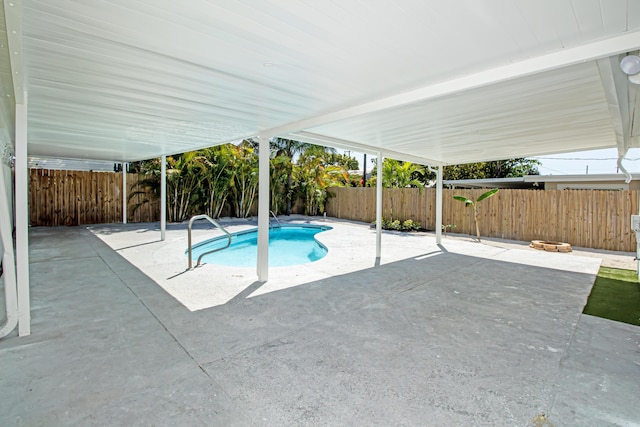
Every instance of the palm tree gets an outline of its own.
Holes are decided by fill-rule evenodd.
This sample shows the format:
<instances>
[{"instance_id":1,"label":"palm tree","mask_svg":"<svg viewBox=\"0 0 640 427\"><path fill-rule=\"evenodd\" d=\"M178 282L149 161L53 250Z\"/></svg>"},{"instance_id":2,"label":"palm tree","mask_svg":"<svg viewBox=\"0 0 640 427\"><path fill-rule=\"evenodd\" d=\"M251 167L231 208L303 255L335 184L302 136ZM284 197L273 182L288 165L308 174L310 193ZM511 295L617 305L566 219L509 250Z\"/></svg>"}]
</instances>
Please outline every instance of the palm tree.
<instances>
[{"instance_id":1,"label":"palm tree","mask_svg":"<svg viewBox=\"0 0 640 427\"><path fill-rule=\"evenodd\" d=\"M334 186L344 186L348 179L348 172L343 166L335 165L327 165L323 155L334 151L318 146L312 146L300 155L299 161L295 169L295 174L298 181L305 200L305 215L315 215L324 212L325 203L329 195L327 188Z\"/></svg>"},{"instance_id":2,"label":"palm tree","mask_svg":"<svg viewBox=\"0 0 640 427\"><path fill-rule=\"evenodd\" d=\"M400 188L415 187L419 188L421 192L425 185L418 179L414 177L422 171L419 165L409 162L403 162L393 159L388 159L383 160L383 166L382 175L383 179L382 186L390 189L390 206L391 218L393 221L394 193L396 188Z\"/></svg>"},{"instance_id":3,"label":"palm tree","mask_svg":"<svg viewBox=\"0 0 640 427\"><path fill-rule=\"evenodd\" d=\"M294 140L282 138L273 138L271 141L271 147L275 152L275 157L284 156L288 157L291 166L287 170L287 176L284 191L284 195L286 202L285 214L290 216L291 212L294 191L293 174L293 158L297 155L301 154L311 147L313 145L310 144Z\"/></svg>"},{"instance_id":4,"label":"palm tree","mask_svg":"<svg viewBox=\"0 0 640 427\"><path fill-rule=\"evenodd\" d=\"M256 198L258 186L258 156L255 151L251 141L246 140L235 146L231 144L230 148L233 154L230 158L231 177L229 183L230 193L236 217L245 218L249 216L254 202Z\"/></svg>"},{"instance_id":5,"label":"palm tree","mask_svg":"<svg viewBox=\"0 0 640 427\"><path fill-rule=\"evenodd\" d=\"M289 157L284 155L278 155L275 152L270 161L270 197L271 211L278 215L283 205L286 201L288 179L292 174L293 166Z\"/></svg>"},{"instance_id":6,"label":"palm tree","mask_svg":"<svg viewBox=\"0 0 640 427\"><path fill-rule=\"evenodd\" d=\"M198 205L197 194L205 177L202 163L197 161L198 151L193 151L174 156L167 156L167 174L166 178L167 188L168 221L173 222L185 221L192 212L193 205Z\"/></svg>"},{"instance_id":7,"label":"palm tree","mask_svg":"<svg viewBox=\"0 0 640 427\"><path fill-rule=\"evenodd\" d=\"M213 218L218 218L221 214L226 204L229 194L229 189L232 173L230 166L233 160L234 151L229 144L199 150L197 160L202 163L204 167L205 181L207 192L205 196L205 210L206 214Z\"/></svg>"}]
</instances>

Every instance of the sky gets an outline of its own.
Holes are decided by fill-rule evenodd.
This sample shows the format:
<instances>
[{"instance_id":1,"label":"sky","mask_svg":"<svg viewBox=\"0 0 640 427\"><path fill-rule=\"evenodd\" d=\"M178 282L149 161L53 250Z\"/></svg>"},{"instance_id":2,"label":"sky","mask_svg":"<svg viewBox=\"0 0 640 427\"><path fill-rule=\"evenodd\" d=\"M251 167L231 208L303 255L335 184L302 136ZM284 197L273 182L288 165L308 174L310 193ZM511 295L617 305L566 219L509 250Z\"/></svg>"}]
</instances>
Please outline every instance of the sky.
<instances>
[{"instance_id":1,"label":"sky","mask_svg":"<svg viewBox=\"0 0 640 427\"><path fill-rule=\"evenodd\" d=\"M561 154L533 157L541 161L539 169L541 175L605 174L617 173L617 148L608 149L594 150ZM640 173L640 148L630 149L623 164L628 171L632 173ZM360 164L362 169L363 153L349 152L345 152L357 158ZM373 156L369 155L367 158L367 170L370 171L373 166L370 160Z\"/></svg>"},{"instance_id":2,"label":"sky","mask_svg":"<svg viewBox=\"0 0 640 427\"><path fill-rule=\"evenodd\" d=\"M541 175L587 174L604 174L617 172L617 149L613 148L609 149L595 150L555 155L537 157L542 163L539 169ZM627 170L632 173L640 173L640 149L630 149L622 163Z\"/></svg>"}]
</instances>

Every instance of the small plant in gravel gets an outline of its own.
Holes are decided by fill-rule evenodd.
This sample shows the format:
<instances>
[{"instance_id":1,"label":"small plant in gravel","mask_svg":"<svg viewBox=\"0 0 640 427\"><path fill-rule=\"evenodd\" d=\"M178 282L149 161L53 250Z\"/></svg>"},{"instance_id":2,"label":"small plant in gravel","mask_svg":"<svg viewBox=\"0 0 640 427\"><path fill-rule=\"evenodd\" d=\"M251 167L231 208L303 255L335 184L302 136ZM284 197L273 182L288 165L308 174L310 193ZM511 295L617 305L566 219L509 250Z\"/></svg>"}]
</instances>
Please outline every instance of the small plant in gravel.
<instances>
[{"instance_id":1,"label":"small plant in gravel","mask_svg":"<svg viewBox=\"0 0 640 427\"><path fill-rule=\"evenodd\" d=\"M444 236L446 237L447 230L448 228L450 232L453 228L457 228L458 227L454 224L448 224L446 225L442 225L442 228Z\"/></svg>"}]
</instances>

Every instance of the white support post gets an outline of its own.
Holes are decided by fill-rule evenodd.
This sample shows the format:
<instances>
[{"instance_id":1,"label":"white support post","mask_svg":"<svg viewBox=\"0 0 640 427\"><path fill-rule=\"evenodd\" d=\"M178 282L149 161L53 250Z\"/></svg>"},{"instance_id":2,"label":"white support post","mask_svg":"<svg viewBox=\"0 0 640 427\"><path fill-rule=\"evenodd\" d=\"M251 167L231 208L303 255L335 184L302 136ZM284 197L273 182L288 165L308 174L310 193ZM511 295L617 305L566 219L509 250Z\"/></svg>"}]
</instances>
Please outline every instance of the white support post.
<instances>
[{"instance_id":1,"label":"white support post","mask_svg":"<svg viewBox=\"0 0 640 427\"><path fill-rule=\"evenodd\" d=\"M15 115L16 122L15 131L15 210L16 236L16 265L18 308L18 336L24 336L30 335L30 305L29 272L28 233L28 220L29 216L28 203L28 170L27 147L27 94L24 93L24 104L16 104Z\"/></svg>"},{"instance_id":2,"label":"white support post","mask_svg":"<svg viewBox=\"0 0 640 427\"><path fill-rule=\"evenodd\" d=\"M268 269L269 235L269 176L270 172L269 169L270 149L268 136L259 136L259 184L258 207L258 236L257 269L258 280L265 283L268 279L269 267Z\"/></svg>"},{"instance_id":3,"label":"white support post","mask_svg":"<svg viewBox=\"0 0 640 427\"><path fill-rule=\"evenodd\" d=\"M160 207L160 221L161 237L161 241L165 241L166 235L166 201L167 197L166 190L166 157L164 154L161 158L161 184Z\"/></svg>"},{"instance_id":4,"label":"white support post","mask_svg":"<svg viewBox=\"0 0 640 427\"><path fill-rule=\"evenodd\" d=\"M382 172L383 166L383 162L382 153L378 151L377 156L377 163L376 165L377 169L376 192L376 258L379 260L381 257L381 242L382 220L382 210L383 206L382 199L382 184L383 176Z\"/></svg>"},{"instance_id":5,"label":"white support post","mask_svg":"<svg viewBox=\"0 0 640 427\"><path fill-rule=\"evenodd\" d=\"M122 205L123 215L123 221L122 219L123 224L127 224L127 209L128 211L127 202L127 163L122 163L122 167L123 169L122 173L123 177L123 187L122 191L123 197Z\"/></svg>"},{"instance_id":6,"label":"white support post","mask_svg":"<svg viewBox=\"0 0 640 427\"><path fill-rule=\"evenodd\" d=\"M18 324L18 304L16 282L15 259L13 238L12 207L11 205L12 199L5 182L5 176L4 166L0 163L0 256L2 256L4 288L6 312L6 320L4 324L0 325L0 338L3 338L12 332Z\"/></svg>"},{"instance_id":7,"label":"white support post","mask_svg":"<svg viewBox=\"0 0 640 427\"><path fill-rule=\"evenodd\" d=\"M441 245L442 237L442 217L443 195L443 166L439 166L437 170L436 198L436 221L435 228L436 236L436 243Z\"/></svg>"}]
</instances>

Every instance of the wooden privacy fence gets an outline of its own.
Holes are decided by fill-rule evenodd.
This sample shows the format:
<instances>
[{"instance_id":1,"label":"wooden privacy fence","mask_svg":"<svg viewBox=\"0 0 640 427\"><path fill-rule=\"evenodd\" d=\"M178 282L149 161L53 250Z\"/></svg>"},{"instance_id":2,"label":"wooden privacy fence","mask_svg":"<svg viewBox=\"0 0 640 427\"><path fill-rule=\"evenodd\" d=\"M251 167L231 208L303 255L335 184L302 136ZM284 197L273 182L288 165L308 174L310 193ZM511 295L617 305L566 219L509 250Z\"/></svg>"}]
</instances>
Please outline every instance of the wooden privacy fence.
<instances>
[{"instance_id":1,"label":"wooden privacy fence","mask_svg":"<svg viewBox=\"0 0 640 427\"><path fill-rule=\"evenodd\" d=\"M502 189L497 195L479 203L480 233L485 236L527 241L536 239L568 242L574 246L622 251L635 251L635 233L630 230L630 215L638 211L638 191L583 190L512 190ZM48 226L105 223L117 223L122 221L122 174L110 172L91 172L32 169L30 173L29 190L30 224ZM424 228L433 230L435 226L435 189L409 189L383 189L383 217L388 218L419 221ZM327 216L369 222L375 221L376 188L333 188L329 190L334 196L326 204ZM475 234L472 209L453 199L453 195L461 195L475 199L486 190L445 190L443 198L443 224L456 224L455 232ZM144 192L128 200L128 222L150 222L159 220L159 202L141 203L149 197ZM138 181L144 177L127 173L127 193L131 194L139 188Z\"/></svg>"},{"instance_id":2,"label":"wooden privacy fence","mask_svg":"<svg viewBox=\"0 0 640 427\"><path fill-rule=\"evenodd\" d=\"M29 184L29 202L30 226L47 226L110 223L122 222L122 173L31 169ZM148 196L141 194L129 199L127 218L128 222L150 222L159 220L159 202L140 204ZM127 176L127 193L132 194L138 187L137 182L143 178L129 172ZM140 207L133 212L133 207L139 203Z\"/></svg>"},{"instance_id":3,"label":"wooden privacy fence","mask_svg":"<svg viewBox=\"0 0 640 427\"><path fill-rule=\"evenodd\" d=\"M496 195L478 204L480 233L484 236L526 241L537 239L567 242L574 246L621 251L635 251L636 245L635 233L630 230L630 215L638 213L638 191L588 190L515 190L501 189ZM383 189L383 217L403 220L410 219L420 222L423 227L431 230L435 229L435 212L436 190L431 188L420 190L412 188L407 189ZM326 205L327 215L339 218L370 222L375 221L375 188L331 188L332 197ZM445 190L443 192L443 225L456 224L455 233L475 234L472 207L465 207L464 203L454 200L453 195L462 195L474 200L486 190Z\"/></svg>"}]
</instances>

